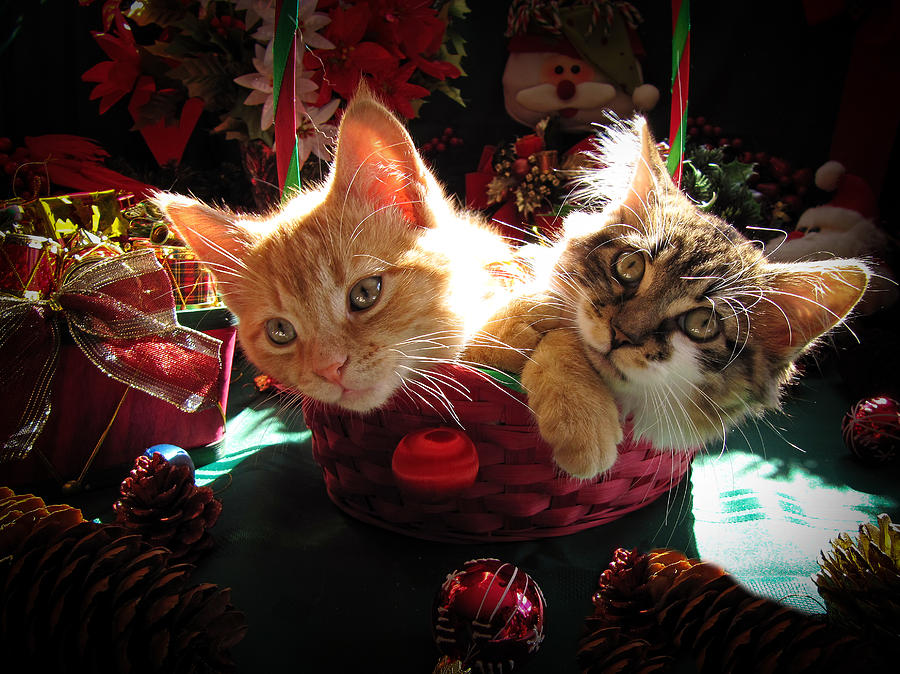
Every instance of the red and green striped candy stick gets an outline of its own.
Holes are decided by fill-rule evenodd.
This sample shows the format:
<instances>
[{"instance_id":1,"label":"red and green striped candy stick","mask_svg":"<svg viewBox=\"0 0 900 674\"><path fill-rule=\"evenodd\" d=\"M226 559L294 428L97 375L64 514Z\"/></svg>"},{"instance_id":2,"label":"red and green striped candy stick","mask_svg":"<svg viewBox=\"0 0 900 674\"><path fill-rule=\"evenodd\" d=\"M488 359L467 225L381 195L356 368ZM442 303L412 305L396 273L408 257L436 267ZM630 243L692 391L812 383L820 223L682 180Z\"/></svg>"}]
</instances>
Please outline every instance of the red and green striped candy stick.
<instances>
[{"instance_id":1,"label":"red and green striped candy stick","mask_svg":"<svg viewBox=\"0 0 900 674\"><path fill-rule=\"evenodd\" d=\"M276 0L276 24L273 49L273 96L275 103L275 148L277 171L282 200L286 200L300 189L299 145L296 134L296 106L295 87L298 40L299 0Z\"/></svg>"},{"instance_id":2,"label":"red and green striped candy stick","mask_svg":"<svg viewBox=\"0 0 900 674\"><path fill-rule=\"evenodd\" d=\"M671 107L669 136L670 142L670 150L667 162L667 168L677 186L681 183L683 157L687 115L690 56L690 0L672 0L672 26L673 24Z\"/></svg>"}]
</instances>

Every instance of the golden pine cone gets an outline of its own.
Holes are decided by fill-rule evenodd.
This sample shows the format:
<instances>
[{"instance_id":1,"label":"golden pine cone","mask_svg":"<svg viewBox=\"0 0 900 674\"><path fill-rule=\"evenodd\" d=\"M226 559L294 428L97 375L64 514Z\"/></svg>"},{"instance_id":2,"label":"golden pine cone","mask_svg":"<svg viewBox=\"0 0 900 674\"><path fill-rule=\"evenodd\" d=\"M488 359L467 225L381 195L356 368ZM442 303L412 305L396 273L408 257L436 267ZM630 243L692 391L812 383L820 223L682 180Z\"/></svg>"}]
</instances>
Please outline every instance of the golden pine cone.
<instances>
[{"instance_id":1,"label":"golden pine cone","mask_svg":"<svg viewBox=\"0 0 900 674\"><path fill-rule=\"evenodd\" d=\"M40 530L42 536L50 537L67 529L83 521L82 512L67 505L53 505L47 506L41 498L32 494L17 495L13 490L7 487L0 487L0 559L12 554L30 534Z\"/></svg>"},{"instance_id":2,"label":"golden pine cone","mask_svg":"<svg viewBox=\"0 0 900 674\"><path fill-rule=\"evenodd\" d=\"M246 630L244 617L230 605L230 590L207 584L188 586L188 577L193 568L188 564L169 565L169 550L151 546L136 535L128 535L121 527L84 521L49 535L50 527L35 528L20 541L15 551L0 559L0 648L5 666L26 668L30 671L120 673L219 672L234 669L228 650L243 637Z\"/></svg>"},{"instance_id":3,"label":"golden pine cone","mask_svg":"<svg viewBox=\"0 0 900 674\"><path fill-rule=\"evenodd\" d=\"M831 542L833 548L827 553L823 552L819 563L821 570L814 578L819 593L825 602L828 613L837 622L857 633L872 635L895 647L900 644L900 525L894 524L886 513L877 517L877 524L860 523L857 541L844 532Z\"/></svg>"},{"instance_id":4,"label":"golden pine cone","mask_svg":"<svg viewBox=\"0 0 900 674\"><path fill-rule=\"evenodd\" d=\"M172 552L173 559L193 561L214 544L208 530L218 520L222 507L210 487L197 487L189 466L170 463L158 452L149 457L144 455L137 458L133 468L120 486L120 498L114 505L117 523L140 535L152 545L164 546Z\"/></svg>"}]
</instances>

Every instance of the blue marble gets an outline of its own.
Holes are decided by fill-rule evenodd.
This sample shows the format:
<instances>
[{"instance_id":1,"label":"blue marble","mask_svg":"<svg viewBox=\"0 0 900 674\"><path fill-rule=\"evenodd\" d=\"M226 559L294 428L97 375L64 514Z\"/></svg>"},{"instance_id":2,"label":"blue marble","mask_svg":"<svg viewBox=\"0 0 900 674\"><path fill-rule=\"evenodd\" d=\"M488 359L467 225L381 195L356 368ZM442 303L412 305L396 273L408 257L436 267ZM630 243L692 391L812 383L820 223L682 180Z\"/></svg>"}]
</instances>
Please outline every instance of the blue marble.
<instances>
[{"instance_id":1,"label":"blue marble","mask_svg":"<svg viewBox=\"0 0 900 674\"><path fill-rule=\"evenodd\" d=\"M143 454L147 456L151 456L155 453L159 453L170 463L174 465L188 465L192 476L195 472L194 463L188 452L177 446L169 444L158 444L148 448Z\"/></svg>"}]
</instances>

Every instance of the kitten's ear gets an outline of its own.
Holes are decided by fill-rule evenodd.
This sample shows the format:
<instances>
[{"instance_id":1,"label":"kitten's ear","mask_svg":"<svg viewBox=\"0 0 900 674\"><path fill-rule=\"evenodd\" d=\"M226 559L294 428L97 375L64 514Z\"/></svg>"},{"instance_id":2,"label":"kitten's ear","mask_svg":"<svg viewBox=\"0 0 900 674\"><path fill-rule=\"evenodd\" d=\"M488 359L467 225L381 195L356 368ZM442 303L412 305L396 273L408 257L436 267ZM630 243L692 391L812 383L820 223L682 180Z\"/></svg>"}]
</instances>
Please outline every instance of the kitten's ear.
<instances>
[{"instance_id":1,"label":"kitten's ear","mask_svg":"<svg viewBox=\"0 0 900 674\"><path fill-rule=\"evenodd\" d=\"M651 201L651 195L658 190L674 187L658 149L646 119L639 116L633 120L633 131L635 136L633 150L634 156L631 177L622 205L636 214L642 219L648 216L647 209L648 205Z\"/></svg>"},{"instance_id":2,"label":"kitten's ear","mask_svg":"<svg viewBox=\"0 0 900 674\"><path fill-rule=\"evenodd\" d=\"M657 190L674 189L674 184L669 177L660 155L646 119L637 115L631 121L616 123L598 138L599 154L588 155L597 162L599 167L585 170L582 174L583 185L576 196L590 202L605 203L610 210L621 209L634 216L631 220L644 221L648 215L648 206Z\"/></svg>"},{"instance_id":3,"label":"kitten's ear","mask_svg":"<svg viewBox=\"0 0 900 674\"><path fill-rule=\"evenodd\" d=\"M238 275L243 265L242 261L253 238L253 233L246 228L239 225L234 214L214 208L191 198L175 194L158 192L153 197L153 202L172 223L179 234L197 255L199 259L208 265L216 278L221 279L227 275Z\"/></svg>"},{"instance_id":4,"label":"kitten's ear","mask_svg":"<svg viewBox=\"0 0 900 674\"><path fill-rule=\"evenodd\" d=\"M753 328L760 337L763 345L776 355L790 359L796 356L816 339L835 326L846 317L861 298L868 284L870 273L865 264L857 260L833 260L820 262L769 264L769 271L772 276L772 289L758 306Z\"/></svg>"},{"instance_id":5,"label":"kitten's ear","mask_svg":"<svg viewBox=\"0 0 900 674\"><path fill-rule=\"evenodd\" d=\"M422 202L435 186L434 180L421 160L406 129L388 110L364 92L360 92L351 102L341 120L333 175L334 187L341 200L346 195L353 195L370 203L374 210L393 205L410 224L429 226Z\"/></svg>"}]
</instances>

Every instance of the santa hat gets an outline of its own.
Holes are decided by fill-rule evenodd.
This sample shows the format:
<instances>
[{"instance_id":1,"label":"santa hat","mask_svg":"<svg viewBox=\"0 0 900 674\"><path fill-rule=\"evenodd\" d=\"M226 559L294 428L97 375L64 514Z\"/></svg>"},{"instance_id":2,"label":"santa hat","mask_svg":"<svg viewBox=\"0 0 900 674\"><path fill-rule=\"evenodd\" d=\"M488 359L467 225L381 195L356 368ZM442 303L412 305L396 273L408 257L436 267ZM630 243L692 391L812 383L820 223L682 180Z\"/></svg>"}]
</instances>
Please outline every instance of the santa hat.
<instances>
[{"instance_id":1,"label":"santa hat","mask_svg":"<svg viewBox=\"0 0 900 674\"><path fill-rule=\"evenodd\" d=\"M846 168L839 162L833 160L825 163L815 173L815 183L820 189L830 192L834 192L834 196L825 206L844 209L856 212L868 219L875 219L877 215L877 201L874 193L867 183L858 176L847 173Z\"/></svg>"}]
</instances>

